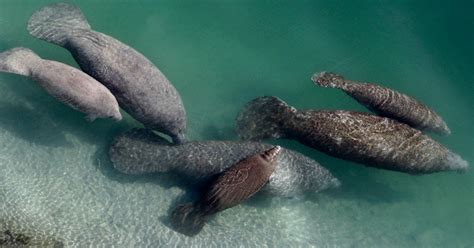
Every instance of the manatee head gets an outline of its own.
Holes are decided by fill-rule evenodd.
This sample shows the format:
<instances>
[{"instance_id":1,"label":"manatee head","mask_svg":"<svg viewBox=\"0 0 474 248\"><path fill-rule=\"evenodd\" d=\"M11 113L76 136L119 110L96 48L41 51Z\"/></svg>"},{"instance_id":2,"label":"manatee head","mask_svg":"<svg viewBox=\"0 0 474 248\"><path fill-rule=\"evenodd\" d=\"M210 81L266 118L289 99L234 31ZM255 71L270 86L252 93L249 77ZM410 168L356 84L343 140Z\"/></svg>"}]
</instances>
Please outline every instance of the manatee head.
<instances>
[{"instance_id":1,"label":"manatee head","mask_svg":"<svg viewBox=\"0 0 474 248\"><path fill-rule=\"evenodd\" d=\"M122 116L119 110L117 109L118 110L111 112L113 113L109 113L108 117L115 121L119 121L122 120Z\"/></svg>"},{"instance_id":2,"label":"manatee head","mask_svg":"<svg viewBox=\"0 0 474 248\"><path fill-rule=\"evenodd\" d=\"M174 145L181 144L186 142L186 124L185 119L181 118L182 115L177 115L172 117L170 116L167 118L162 117L160 120L150 124L145 124L145 127L165 134L169 136L172 140Z\"/></svg>"},{"instance_id":3,"label":"manatee head","mask_svg":"<svg viewBox=\"0 0 474 248\"><path fill-rule=\"evenodd\" d=\"M341 88L344 84L344 78L341 76L332 72L328 72L324 71L322 72L313 74L311 78L314 84L324 87L337 88Z\"/></svg>"},{"instance_id":4,"label":"manatee head","mask_svg":"<svg viewBox=\"0 0 474 248\"><path fill-rule=\"evenodd\" d=\"M98 111L97 115L98 117L109 118L116 121L120 121L122 118L119 105L116 99L109 91L105 92L99 96L100 98L99 103L100 101L100 108L96 110Z\"/></svg>"}]
</instances>

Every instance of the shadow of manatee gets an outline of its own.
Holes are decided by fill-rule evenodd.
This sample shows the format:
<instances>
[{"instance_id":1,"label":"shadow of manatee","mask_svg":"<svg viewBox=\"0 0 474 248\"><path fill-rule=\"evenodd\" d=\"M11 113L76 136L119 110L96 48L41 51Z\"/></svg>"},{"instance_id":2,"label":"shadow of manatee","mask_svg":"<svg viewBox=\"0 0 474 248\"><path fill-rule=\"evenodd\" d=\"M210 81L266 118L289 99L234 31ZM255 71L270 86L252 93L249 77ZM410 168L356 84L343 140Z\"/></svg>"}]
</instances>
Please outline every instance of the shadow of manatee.
<instances>
[{"instance_id":1,"label":"shadow of manatee","mask_svg":"<svg viewBox=\"0 0 474 248\"><path fill-rule=\"evenodd\" d=\"M64 133L55 121L44 115L25 105L17 105L5 102L0 102L0 127L20 138L36 144L47 146L56 147L64 146L68 147L73 146L66 138Z\"/></svg>"}]
</instances>

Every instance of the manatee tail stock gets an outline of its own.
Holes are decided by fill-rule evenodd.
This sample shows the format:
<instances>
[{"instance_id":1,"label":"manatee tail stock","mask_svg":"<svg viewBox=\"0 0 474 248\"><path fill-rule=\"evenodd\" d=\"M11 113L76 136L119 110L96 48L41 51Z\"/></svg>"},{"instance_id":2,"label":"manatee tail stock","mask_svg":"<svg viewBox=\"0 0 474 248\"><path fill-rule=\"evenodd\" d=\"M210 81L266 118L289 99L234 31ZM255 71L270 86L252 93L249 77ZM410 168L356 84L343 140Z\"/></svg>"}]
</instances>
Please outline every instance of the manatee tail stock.
<instances>
[{"instance_id":1,"label":"manatee tail stock","mask_svg":"<svg viewBox=\"0 0 474 248\"><path fill-rule=\"evenodd\" d=\"M269 96L262 96L264 97L259 97L247 103L239 113L236 119L236 131L240 138L246 140L257 140L271 138L281 138L285 137L284 130L281 125L285 120L283 120L296 112L296 110L277 97Z\"/></svg>"},{"instance_id":2,"label":"manatee tail stock","mask_svg":"<svg viewBox=\"0 0 474 248\"><path fill-rule=\"evenodd\" d=\"M319 86L330 88L337 88L344 89L347 84L343 77L337 74L330 72L323 71L323 72L313 74L311 78L314 84L318 85Z\"/></svg>"},{"instance_id":3,"label":"manatee tail stock","mask_svg":"<svg viewBox=\"0 0 474 248\"><path fill-rule=\"evenodd\" d=\"M30 70L35 64L39 62L40 57L31 50L26 48L20 48L14 48L1 53L0 54L0 71L4 72L17 74L25 76L30 76Z\"/></svg>"},{"instance_id":4,"label":"manatee tail stock","mask_svg":"<svg viewBox=\"0 0 474 248\"><path fill-rule=\"evenodd\" d=\"M72 35L75 31L82 30L90 30L91 28L81 11L78 7L67 3L56 3L44 7L34 13L29 19L27 27L28 32L33 36L46 41L62 46L66 44L68 36Z\"/></svg>"},{"instance_id":5,"label":"manatee tail stock","mask_svg":"<svg viewBox=\"0 0 474 248\"><path fill-rule=\"evenodd\" d=\"M207 220L207 216L200 212L198 207L192 203L188 203L179 205L172 211L170 219L172 226L174 230L188 236L194 236L198 234L202 229Z\"/></svg>"},{"instance_id":6,"label":"manatee tail stock","mask_svg":"<svg viewBox=\"0 0 474 248\"><path fill-rule=\"evenodd\" d=\"M115 169L126 174L136 175L159 172L167 172L171 169L170 164L166 159L160 159L167 156L161 153L169 150L171 143L159 136L149 129L133 129L117 135L113 140L109 148L109 157Z\"/></svg>"}]
</instances>

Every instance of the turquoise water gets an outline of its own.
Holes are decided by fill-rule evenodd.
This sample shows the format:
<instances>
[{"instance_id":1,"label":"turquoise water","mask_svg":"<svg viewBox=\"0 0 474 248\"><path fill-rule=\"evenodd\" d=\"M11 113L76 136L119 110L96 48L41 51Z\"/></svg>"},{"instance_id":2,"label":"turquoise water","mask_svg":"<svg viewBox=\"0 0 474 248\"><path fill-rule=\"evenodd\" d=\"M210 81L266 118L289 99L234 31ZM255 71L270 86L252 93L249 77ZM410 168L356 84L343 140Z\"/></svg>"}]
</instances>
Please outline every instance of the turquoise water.
<instances>
[{"instance_id":1,"label":"turquoise water","mask_svg":"<svg viewBox=\"0 0 474 248\"><path fill-rule=\"evenodd\" d=\"M41 239L57 240L69 246L104 246L129 247L184 246L323 247L474 247L474 174L471 170L464 174L446 173L418 176L370 168L333 158L291 141L277 142L314 158L343 182L341 189L291 199L260 196L220 214L209 223L196 238L188 238L174 232L163 223L168 211L186 190L166 183L176 179L165 176L129 177L113 170L106 156L108 145L116 133L141 125L128 116L120 123L102 119L89 124L81 114L56 101L33 82L20 76L1 73L0 78L0 163L0 231L9 230ZM416 97L437 111L451 127L452 134L446 137L432 136L460 155L472 165L474 161L474 96L474 34L473 2L411 1L229 1L72 1L80 6L92 27L116 38L140 51L160 68L180 92L187 110L189 138L194 140L211 139L237 139L233 129L235 115L246 102L260 95L276 95L297 108L366 110L340 91L314 87L309 78L315 71L335 71L351 79L377 82ZM31 37L26 30L26 23L32 12L53 1L24 1L2 0L0 10L0 51L19 46L30 47L42 57L78 66L66 50Z\"/></svg>"}]
</instances>

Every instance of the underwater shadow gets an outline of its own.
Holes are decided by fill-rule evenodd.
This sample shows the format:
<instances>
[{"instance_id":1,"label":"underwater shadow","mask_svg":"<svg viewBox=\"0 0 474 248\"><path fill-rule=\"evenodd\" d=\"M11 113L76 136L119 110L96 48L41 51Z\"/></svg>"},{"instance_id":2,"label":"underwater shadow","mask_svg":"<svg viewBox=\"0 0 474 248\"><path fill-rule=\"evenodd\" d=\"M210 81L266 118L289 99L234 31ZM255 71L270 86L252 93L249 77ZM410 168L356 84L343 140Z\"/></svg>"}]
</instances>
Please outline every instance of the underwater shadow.
<instances>
[{"instance_id":1,"label":"underwater shadow","mask_svg":"<svg viewBox=\"0 0 474 248\"><path fill-rule=\"evenodd\" d=\"M54 147L72 147L72 143L67 140L63 131L59 126L56 121L24 105L16 105L6 102L0 102L0 127L8 131L21 139L40 145Z\"/></svg>"},{"instance_id":2,"label":"underwater shadow","mask_svg":"<svg viewBox=\"0 0 474 248\"><path fill-rule=\"evenodd\" d=\"M9 92L15 96L15 102L25 103L31 107L31 111L34 111L39 116L47 116L53 122L55 127L60 128L62 133L70 133L82 141L93 144L100 145L105 137L117 129L124 129L127 127L141 125L131 118L125 118L129 116L123 112L124 117L121 122L116 122L110 119L103 119L99 118L92 122L86 121L84 113L73 109L56 99L47 93L36 83L30 78L11 74L1 75L5 81L3 85ZM23 112L18 112L19 116Z\"/></svg>"}]
</instances>

